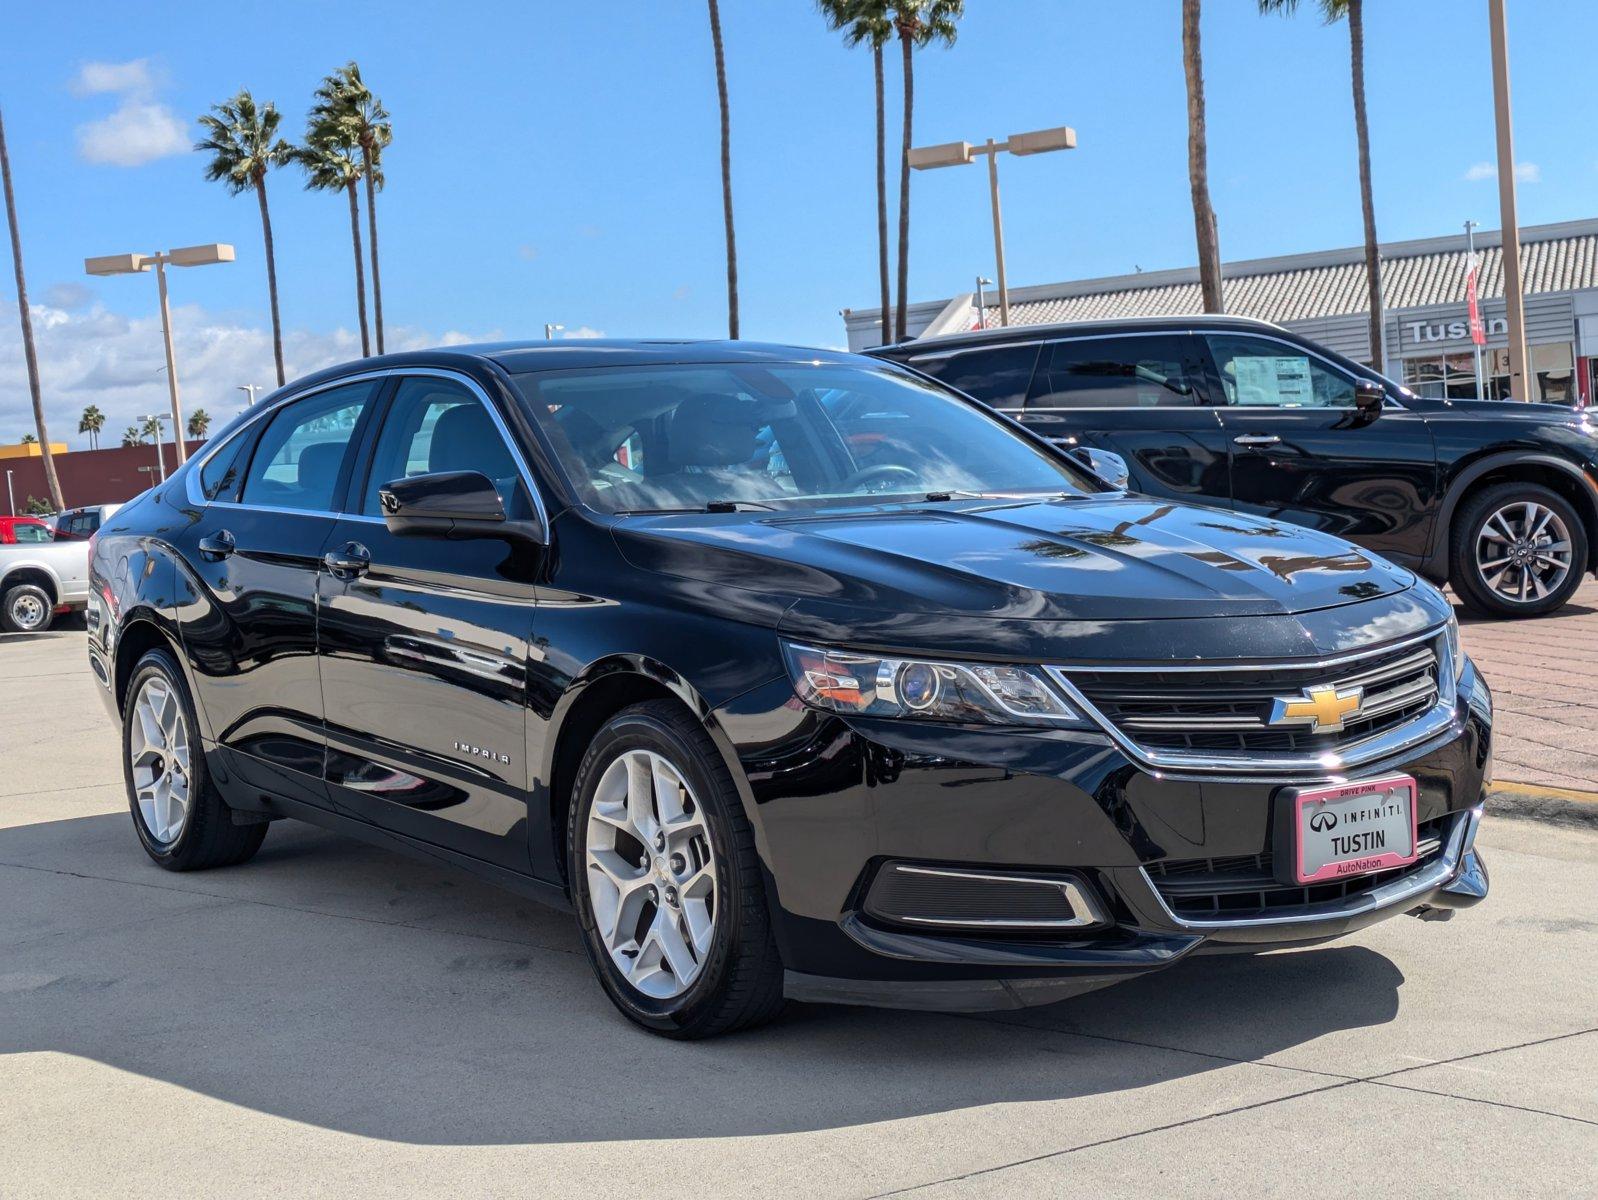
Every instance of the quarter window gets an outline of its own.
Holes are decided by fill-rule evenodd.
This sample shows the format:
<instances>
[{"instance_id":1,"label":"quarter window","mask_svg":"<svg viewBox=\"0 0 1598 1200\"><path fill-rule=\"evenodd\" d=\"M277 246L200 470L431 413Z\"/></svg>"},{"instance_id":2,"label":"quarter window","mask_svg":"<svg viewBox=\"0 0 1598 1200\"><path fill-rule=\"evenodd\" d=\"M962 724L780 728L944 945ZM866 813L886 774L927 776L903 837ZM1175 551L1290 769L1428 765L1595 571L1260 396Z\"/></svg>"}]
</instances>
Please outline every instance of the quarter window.
<instances>
[{"instance_id":1,"label":"quarter window","mask_svg":"<svg viewBox=\"0 0 1598 1200\"><path fill-rule=\"evenodd\" d=\"M1237 335L1208 335L1208 341L1227 404L1239 407L1296 408L1353 408L1355 401L1355 381L1351 376L1331 368L1309 352L1289 343Z\"/></svg>"},{"instance_id":2,"label":"quarter window","mask_svg":"<svg viewBox=\"0 0 1598 1200\"><path fill-rule=\"evenodd\" d=\"M19 523L13 526L13 533L16 543L44 543L52 540L50 530L45 526L31 524Z\"/></svg>"},{"instance_id":3,"label":"quarter window","mask_svg":"<svg viewBox=\"0 0 1598 1200\"><path fill-rule=\"evenodd\" d=\"M230 501L236 498L246 456L245 451L251 439L247 434L242 434L215 452L204 464L200 472L200 487L202 494L207 501L219 500Z\"/></svg>"},{"instance_id":4,"label":"quarter window","mask_svg":"<svg viewBox=\"0 0 1598 1200\"><path fill-rule=\"evenodd\" d=\"M359 419L372 393L372 383L362 382L320 392L289 404L271 418L258 443L243 484L242 501L247 504L315 512L331 512L340 471Z\"/></svg>"},{"instance_id":5,"label":"quarter window","mask_svg":"<svg viewBox=\"0 0 1598 1200\"><path fill-rule=\"evenodd\" d=\"M1181 336L1141 336L1070 340L1052 345L1040 385L1028 403L1027 408L1143 408L1193 405L1198 402L1191 370L1191 340Z\"/></svg>"},{"instance_id":6,"label":"quarter window","mask_svg":"<svg viewBox=\"0 0 1598 1200\"><path fill-rule=\"evenodd\" d=\"M972 397L995 407L1019 407L1027 394L1039 353L1038 344L976 350L921 362L911 360L913 365Z\"/></svg>"}]
</instances>

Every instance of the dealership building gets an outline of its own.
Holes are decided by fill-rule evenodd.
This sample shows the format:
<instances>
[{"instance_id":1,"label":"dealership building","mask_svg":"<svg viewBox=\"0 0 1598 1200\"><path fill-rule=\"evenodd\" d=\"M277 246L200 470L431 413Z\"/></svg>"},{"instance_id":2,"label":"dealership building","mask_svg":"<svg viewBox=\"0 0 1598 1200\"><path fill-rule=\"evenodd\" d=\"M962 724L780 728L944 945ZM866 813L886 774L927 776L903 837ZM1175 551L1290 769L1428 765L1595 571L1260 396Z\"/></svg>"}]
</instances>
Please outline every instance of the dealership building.
<instances>
[{"instance_id":1,"label":"dealership building","mask_svg":"<svg viewBox=\"0 0 1598 1200\"><path fill-rule=\"evenodd\" d=\"M1424 395L1466 397L1476 394L1475 367L1466 309L1467 242L1464 234L1380 246L1387 374ZM1530 398L1565 403L1593 401L1598 370L1598 219L1523 228L1521 232L1526 331L1533 386ZM1222 264L1223 298L1227 313L1284 325L1362 363L1371 361L1366 276L1363 247L1342 249ZM1192 314L1203 311L1196 267L1010 289L1011 326ZM1474 242L1480 263L1479 307L1487 335L1483 356L1488 395L1508 398L1509 387L1501 241L1497 231L1478 231ZM997 294L988 289L983 308L974 292L909 307L907 330L915 338L999 325ZM874 306L843 310L850 350L870 348L880 342L880 309Z\"/></svg>"}]
</instances>

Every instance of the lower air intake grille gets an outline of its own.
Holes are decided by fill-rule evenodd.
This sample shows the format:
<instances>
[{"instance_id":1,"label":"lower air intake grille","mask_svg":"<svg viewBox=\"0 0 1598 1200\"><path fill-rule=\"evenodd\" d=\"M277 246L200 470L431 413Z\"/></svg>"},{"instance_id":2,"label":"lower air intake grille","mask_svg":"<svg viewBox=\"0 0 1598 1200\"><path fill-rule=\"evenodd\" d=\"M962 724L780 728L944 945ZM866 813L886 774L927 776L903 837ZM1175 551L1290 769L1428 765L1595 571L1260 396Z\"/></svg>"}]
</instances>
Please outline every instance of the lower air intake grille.
<instances>
[{"instance_id":1,"label":"lower air intake grille","mask_svg":"<svg viewBox=\"0 0 1598 1200\"><path fill-rule=\"evenodd\" d=\"M913 925L949 927L1078 929L1107 923L1102 910L1086 882L1075 877L985 872L978 870L922 866L899 862L885 863L873 881L863 905L865 912L876 919Z\"/></svg>"}]
</instances>

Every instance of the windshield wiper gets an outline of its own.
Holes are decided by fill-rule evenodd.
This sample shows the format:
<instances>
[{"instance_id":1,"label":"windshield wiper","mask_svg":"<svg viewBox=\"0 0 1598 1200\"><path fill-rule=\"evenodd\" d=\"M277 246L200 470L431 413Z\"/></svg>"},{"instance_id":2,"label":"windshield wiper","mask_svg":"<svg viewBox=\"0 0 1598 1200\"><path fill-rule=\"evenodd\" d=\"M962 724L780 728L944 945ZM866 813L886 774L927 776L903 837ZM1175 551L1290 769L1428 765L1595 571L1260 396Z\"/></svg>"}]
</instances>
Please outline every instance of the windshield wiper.
<instances>
[{"instance_id":1,"label":"windshield wiper","mask_svg":"<svg viewBox=\"0 0 1598 1200\"><path fill-rule=\"evenodd\" d=\"M958 489L943 491L934 491L926 493L923 498L924 502L944 502L959 499L982 499L995 498L986 493Z\"/></svg>"}]
</instances>

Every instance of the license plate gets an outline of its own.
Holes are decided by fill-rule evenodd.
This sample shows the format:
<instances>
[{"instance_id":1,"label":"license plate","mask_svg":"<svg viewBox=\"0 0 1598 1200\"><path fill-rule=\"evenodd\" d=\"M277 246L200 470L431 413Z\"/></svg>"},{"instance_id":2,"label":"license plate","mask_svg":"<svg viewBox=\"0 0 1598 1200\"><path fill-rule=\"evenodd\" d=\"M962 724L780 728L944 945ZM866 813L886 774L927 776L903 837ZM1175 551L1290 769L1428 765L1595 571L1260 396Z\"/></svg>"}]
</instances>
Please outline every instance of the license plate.
<instances>
[{"instance_id":1,"label":"license plate","mask_svg":"<svg viewBox=\"0 0 1598 1200\"><path fill-rule=\"evenodd\" d=\"M1397 868L1417 861L1416 780L1404 774L1380 779L1318 789L1293 789L1284 797L1287 822L1293 834L1294 881L1302 885Z\"/></svg>"}]
</instances>

